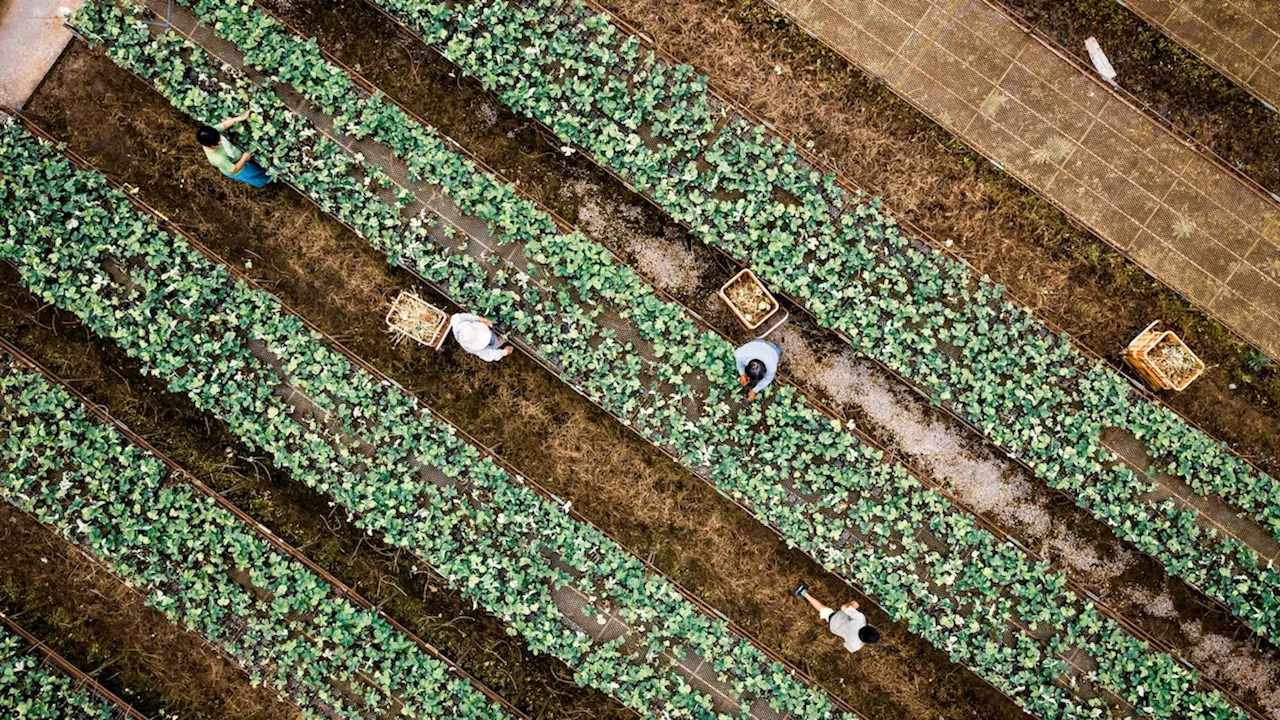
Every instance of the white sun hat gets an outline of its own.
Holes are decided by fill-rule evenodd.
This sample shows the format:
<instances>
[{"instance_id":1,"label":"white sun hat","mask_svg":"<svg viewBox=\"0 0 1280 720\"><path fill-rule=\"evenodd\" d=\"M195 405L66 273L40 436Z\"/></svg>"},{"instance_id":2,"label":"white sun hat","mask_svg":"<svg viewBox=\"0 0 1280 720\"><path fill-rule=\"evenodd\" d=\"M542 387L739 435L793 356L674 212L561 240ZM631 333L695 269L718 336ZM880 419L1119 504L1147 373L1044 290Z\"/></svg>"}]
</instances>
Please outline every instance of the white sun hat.
<instances>
[{"instance_id":1,"label":"white sun hat","mask_svg":"<svg viewBox=\"0 0 1280 720\"><path fill-rule=\"evenodd\" d=\"M485 349L491 343L492 331L482 323L474 321L460 323L455 329L455 336L460 346L469 351L475 352Z\"/></svg>"}]
</instances>

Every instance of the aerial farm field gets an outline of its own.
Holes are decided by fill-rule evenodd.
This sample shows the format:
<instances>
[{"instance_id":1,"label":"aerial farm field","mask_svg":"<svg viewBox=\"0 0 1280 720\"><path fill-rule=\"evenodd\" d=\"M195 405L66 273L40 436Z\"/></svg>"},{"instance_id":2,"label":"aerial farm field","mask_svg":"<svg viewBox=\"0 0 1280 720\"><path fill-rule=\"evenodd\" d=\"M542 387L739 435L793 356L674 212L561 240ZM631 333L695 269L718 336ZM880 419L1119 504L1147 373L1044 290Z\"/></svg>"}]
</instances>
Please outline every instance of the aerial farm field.
<instances>
[{"instance_id":1,"label":"aerial farm field","mask_svg":"<svg viewBox=\"0 0 1280 720\"><path fill-rule=\"evenodd\" d=\"M94 0L69 6L16 0L5 17L45 18L39 34L0 20L0 50L60 44L55 63L0 111L0 718L872 720L1051 718L1280 719L1280 363L1196 298L1187 298L926 114L764 0ZM1143 51L1116 51L1152 128L1235 168L1226 178L1253 193L1275 180L1275 112L1149 24L1098 3L1000 2L988 8L1040 22L1046 47L1137 35ZM880 0L898 16L942 17L932 1ZM1169 77L1173 60L1195 77Z\"/></svg>"}]
</instances>

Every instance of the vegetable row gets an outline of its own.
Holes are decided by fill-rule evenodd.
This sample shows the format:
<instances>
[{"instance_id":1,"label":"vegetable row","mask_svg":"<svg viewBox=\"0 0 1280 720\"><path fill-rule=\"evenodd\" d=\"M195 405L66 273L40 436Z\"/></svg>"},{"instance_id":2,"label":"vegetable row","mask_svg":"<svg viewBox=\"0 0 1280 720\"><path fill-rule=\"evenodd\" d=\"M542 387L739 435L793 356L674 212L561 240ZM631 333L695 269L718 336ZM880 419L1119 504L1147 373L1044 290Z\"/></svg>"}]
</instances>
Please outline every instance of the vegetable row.
<instances>
[{"instance_id":1,"label":"vegetable row","mask_svg":"<svg viewBox=\"0 0 1280 720\"><path fill-rule=\"evenodd\" d=\"M198 406L220 418L247 446L269 454L281 470L333 499L363 529L419 556L481 607L501 617L536 652L553 654L571 667L578 682L610 694L647 717L724 719L750 716L748 705L760 701L796 718L843 718L823 692L808 687L718 620L703 613L668 582L589 525L575 520L456 434L456 430L393 385L356 366L263 293L245 285L179 238L154 227L100 176L77 170L51 148L8 126L0 143L5 171L0 176L0 201L6 224L2 253L19 268L24 283L41 297L78 315L92 331L114 340L175 392L186 392ZM585 598L587 615L618 617L628 628L621 636L599 640L567 622L557 603L566 588ZM718 707L710 693L686 679L680 660L695 664L700 657L718 672L718 682L740 707ZM112 8L88 6L80 21L99 11L115 18Z\"/></svg>"},{"instance_id":2,"label":"vegetable row","mask_svg":"<svg viewBox=\"0 0 1280 720\"><path fill-rule=\"evenodd\" d=\"M71 677L55 670L17 634L0 624L0 709L5 709L6 716L26 720L115 720L125 716L125 711L111 700L94 692Z\"/></svg>"},{"instance_id":3,"label":"vegetable row","mask_svg":"<svg viewBox=\"0 0 1280 720\"><path fill-rule=\"evenodd\" d=\"M830 175L817 172L790 147L723 106L687 65L668 65L579 0L482 0L465 4L419 0L374 0L514 109L547 125L563 140L581 147L689 227L705 242L750 265L764 281L801 301L823 325L849 337L855 350L906 377L1026 465L1048 485L1071 492L1078 502L1182 577L1222 597L1256 627L1276 622L1277 607L1242 607L1241 599L1257 590L1254 582L1227 569L1171 557L1160 548L1195 545L1207 534L1144 500L1153 484L1122 462L1103 443L1104 430L1116 427L1141 441L1153 458L1153 470L1177 476L1200 494L1222 497L1280 535L1280 482L1252 467L1168 409L1133 390L1123 376L1076 350L1067 338L1052 333L1025 310L1001 298L1003 289L903 232L877 201L848 193ZM1222 553L1238 558L1237 545L1229 543Z\"/></svg>"},{"instance_id":4,"label":"vegetable row","mask_svg":"<svg viewBox=\"0 0 1280 720\"><path fill-rule=\"evenodd\" d=\"M370 242L444 287L465 305L483 308L549 359L579 389L655 441L676 452L830 568L867 584L892 613L1035 710L1059 716L1093 712L1102 703L1081 701L1055 683L1067 669L1056 656L1079 646L1101 659L1102 669L1089 677L1133 702L1149 702L1168 714L1196 679L1167 656L1155 655L1064 588L1065 579L1029 562L1019 549L996 541L946 502L807 406L788 388L764 408L744 408L733 400L732 347L689 321L681 308L659 299L628 267L615 265L605 250L578 234L561 235L546 215L478 170L387 101L360 92L342 72L330 69L312 43L298 40L245 5L197 1L191 5L218 32L246 50L246 62L295 87L315 107L339 119L333 125L354 136L373 138L402 158L416 178L440 185L466 212L485 219L499 240L523 250L523 271L490 270L423 218L381 226ZM260 136L249 133L246 143L275 157L311 158L314 133L298 137ZM640 340L629 344L600 322L607 308L628 322ZM1193 695L1193 712L1234 712L1218 697ZM301 186L338 217L352 201ZM912 534L922 523L949 548L940 553ZM267 119L279 101L260 91L252 100ZM1047 641L1033 637L1039 623L1058 629ZM1006 627L1017 629L1009 646L998 646ZM210 106L194 110L209 118L228 108ZM756 448L742 448L736 438L758 437ZM859 534L870 547L850 547L849 536ZM283 163L272 170L291 178L291 166ZM826 452L811 449L815 437ZM881 564L867 563L869 550ZM175 99L183 93L161 90Z\"/></svg>"},{"instance_id":5,"label":"vegetable row","mask_svg":"<svg viewBox=\"0 0 1280 720\"><path fill-rule=\"evenodd\" d=\"M416 718L468 718L496 720L510 716L450 668L370 610L352 602L316 573L284 552L212 498L179 478L160 460L129 441L117 428L96 420L75 397L37 373L0 360L0 424L8 438L0 448L0 497L29 513L93 555L173 621L208 640L244 668L254 685L265 683L312 718L367 718L371 713Z\"/></svg>"}]
</instances>

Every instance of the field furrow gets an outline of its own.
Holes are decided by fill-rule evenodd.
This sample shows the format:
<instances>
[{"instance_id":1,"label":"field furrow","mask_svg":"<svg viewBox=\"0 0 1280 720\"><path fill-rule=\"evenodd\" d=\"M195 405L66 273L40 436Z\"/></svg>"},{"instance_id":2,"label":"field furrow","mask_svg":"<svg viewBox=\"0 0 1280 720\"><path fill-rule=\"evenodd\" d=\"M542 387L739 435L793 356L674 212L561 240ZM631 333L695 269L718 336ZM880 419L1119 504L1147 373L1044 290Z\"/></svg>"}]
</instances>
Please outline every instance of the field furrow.
<instances>
[{"instance_id":1,"label":"field furrow","mask_svg":"<svg viewBox=\"0 0 1280 720\"><path fill-rule=\"evenodd\" d=\"M247 670L254 682L266 683L314 718L361 718L370 713L390 713L410 717L506 718L522 717L484 687L474 687L450 662L406 635L347 589L336 585L203 489L200 484L134 443L122 431L89 411L79 399L7 353L0 374L5 442L0 486L3 497L99 559L174 621L208 640Z\"/></svg>"},{"instance_id":2,"label":"field furrow","mask_svg":"<svg viewBox=\"0 0 1280 720\"><path fill-rule=\"evenodd\" d=\"M546 123L564 139L586 150L695 231L708 244L744 259L776 288L784 290L863 353L910 380L1053 487L1066 491L1141 549L1158 557L1171 571L1232 607L1264 635L1277 618L1276 603L1250 603L1240 596L1275 581L1240 583L1237 576L1270 572L1266 565L1275 552L1275 480L1251 467L1116 374L999 297L999 288L979 281L922 242L906 236L873 206L851 195L743 117L713 119L721 105L697 80L640 51L640 45L585 7L570 3L521 8L501 3L455 10L409 3L387 8L515 109ZM654 73L673 86L662 103L637 90ZM1189 547L1214 560L1196 561L1177 556ZM562 33L550 42L549 17ZM503 33L485 35L488 27L504 27Z\"/></svg>"},{"instance_id":3,"label":"field furrow","mask_svg":"<svg viewBox=\"0 0 1280 720\"><path fill-rule=\"evenodd\" d=\"M142 715L96 683L93 679L50 650L5 615L0 614L0 708L23 720L147 720Z\"/></svg>"},{"instance_id":4,"label":"field furrow","mask_svg":"<svg viewBox=\"0 0 1280 720\"><path fill-rule=\"evenodd\" d=\"M559 275L563 277L578 277L575 287L577 292L594 291L588 299L594 302L599 298L610 300L621 308L628 308L629 301L644 297L649 291L641 284L634 287L639 288L623 292L626 288L616 277L626 275L625 271L620 269L610 269L606 272L596 272L590 275L574 274L578 272L576 267L562 265L558 267L547 259L538 260L535 255L534 262L550 266L548 270L540 270L534 275L541 277L548 275ZM456 266L461 266L464 270L468 262L477 262L466 254L456 252L452 257L448 256L438 259L436 264L440 266L455 265L455 268L448 270L444 275L439 275L435 278L436 282L450 281L454 293L465 292L466 288L457 286L466 285L472 288L471 292L477 292L476 283L458 283L458 270ZM273 47L265 43L260 44L261 37L247 40L242 38L241 42L245 42L257 52L263 52L264 56L277 58L282 56L295 58L300 64L296 67L316 67L316 58L305 58L305 52L300 55L298 49L290 49L279 46ZM412 132L404 132L404 122L399 122L397 117L397 121L389 121L380 129L376 123L371 123L365 127L360 127L358 123L332 123L336 127L341 127L354 135L362 136L372 133L375 137L380 131L388 133L402 132L404 137L412 137ZM599 249L592 249L581 241L565 244L562 240L561 245L570 248L571 252L564 254L565 258L576 258L576 264L583 264L594 255L600 255L603 251ZM339 86L334 84L338 81L331 75L326 74L324 83L328 83L323 92L314 89L310 97L320 98L319 103L323 108L324 98L346 97L347 95L339 90ZM345 117L374 118L384 118L395 115L393 108L385 107L375 110L371 109L357 110L352 106L345 111ZM433 170L432 165L423 158L436 157L430 154L420 154L408 157L407 162L410 168L418 168L418 172L423 173L424 169L435 172L439 175L449 175L438 170ZM704 384L714 386L716 382L708 383L701 381L694 383L686 382L677 371L669 370L662 371L659 366L658 371L666 373L666 377L674 377L678 379L667 383L672 387L688 388ZM526 233L530 232L527 228L536 227L540 224L544 227L550 226L550 221L545 218L533 224L527 223L515 223L508 215L503 215L501 219L491 221L500 228L504 222L508 226L513 225L524 228ZM679 322L688 322L679 320L680 309L676 307L665 311L669 313L677 313L668 320L662 320L661 324L665 329L669 336L680 337L683 333L673 333ZM518 332L531 332L525 328L531 323L519 323L520 316L516 314L524 311L517 310L506 315L499 315L505 319L513 320ZM369 212L371 206L368 202L362 203L328 201L327 206L334 207L344 206L351 207L359 207L362 212ZM715 428L718 424L717 418L698 417L698 422L709 421L707 425L698 429L705 433L724 432ZM534 310L539 316L554 317L564 316L565 310L559 310L559 314L553 315L554 307L549 305L544 308L535 308ZM478 295L474 301L475 305L488 308L493 307L494 301L492 294L487 298ZM646 339L652 342L656 340L654 329L652 325L647 333L642 328L639 333L641 339ZM580 362L582 357L586 357L594 362L603 355L596 353L596 358L592 358L585 348L581 348L575 353ZM786 447L788 441L784 440L782 435L775 433L770 438L779 438L771 443L773 447ZM775 424L780 421L786 421L786 412L776 412L771 414L770 418ZM266 153L259 153L277 157L281 156L279 146L264 148ZM693 357L699 354L695 346L690 349L690 357L694 363L705 363L705 360L700 360ZM546 248L545 252L552 252L556 251L556 245L544 243L533 247ZM531 283L526 276L524 284L531 286L525 289L537 293L538 283ZM240 23L223 18L220 25L226 27L235 27ZM694 406L706 408L715 407L716 403L697 402L695 397ZM297 78L305 76L286 71L278 74L283 77ZM398 197L408 206L412 201L410 194L403 194ZM660 306L646 300L644 302L650 306L649 312L658 312ZM841 534L837 527L834 532L824 532L823 535L829 535L834 539L838 539ZM802 428L796 433L792 433L791 445L795 445L795 438L805 434ZM416 246L409 246L412 253L420 254L426 251ZM640 414L635 414L635 408L627 412L640 419L643 415L643 408L639 408ZM261 107L267 107L273 103L264 101L260 96L256 99L262 103ZM259 23L247 23L259 29L254 32L260 32L263 25ZM250 145L255 142L264 142L260 137L254 137L250 139ZM376 242L382 242L381 238L389 237L389 233L384 231ZM1029 569L1022 577L1031 577L1036 573ZM726 350L723 345L718 352L722 356L727 356ZM373 152L371 148L364 153L368 157L374 157ZM426 266L421 260L417 260L414 266L421 267ZM619 284L619 289L611 289L605 286ZM1088 667L1075 669L1079 672L1088 672ZM684 355L683 351L677 348L672 351ZM450 176L457 177L460 173L455 170ZM348 223L354 226L359 225L359 220ZM424 273L430 275L434 271L427 268ZM615 376L610 381L616 383L620 380ZM416 225L421 226L427 224L419 220ZM583 383L580 387L590 387L590 383ZM631 311L623 309L618 312L625 314ZM625 363L621 366L614 364L612 368L625 367ZM307 156L314 156L319 153L309 152ZM661 402L661 398L656 396L655 403ZM720 378L720 386L724 385L724 378ZM597 278L593 287L591 277ZM1117 638L1112 637L1112 642L1120 642ZM1013 552L1018 553L1011 546L1007 546ZM611 276L614 280L602 280ZM867 459L874 458L874 451L870 451L873 455ZM440 269L436 268L434 272L440 273ZM631 371L634 376L639 371ZM556 341L563 343L563 338ZM677 411L683 414L684 409ZM551 343L543 343L544 347ZM596 370L593 366L588 370ZM679 360L683 365L685 360ZM632 280L633 285L638 281ZM206 115L212 111L205 111ZM737 422L741 427L741 420ZM727 443L724 447L731 447ZM688 451L683 455L690 455ZM230 58L223 57L224 61ZM494 248L485 248L490 251ZM709 447L705 444L700 447ZM274 139L270 139L266 142L270 142ZM500 251L506 253L506 249ZM514 257L513 253L508 257ZM673 345L675 340L670 341ZM593 351L599 348L592 348ZM405 154L402 149L401 154ZM400 262L404 262L403 257ZM649 420L645 420L646 425ZM960 602L965 602L962 598ZM605 402L609 402L606 398Z\"/></svg>"},{"instance_id":5,"label":"field furrow","mask_svg":"<svg viewBox=\"0 0 1280 720\"><path fill-rule=\"evenodd\" d=\"M95 331L111 337L203 408L222 418L243 441L268 453L303 482L332 495L371 534L379 534L395 547L411 549L467 594L503 618L524 636L531 648L567 659L580 683L601 688L643 713L667 712L700 718L715 710L745 717L840 717L824 694L807 688L760 651L697 608L661 576L495 463L493 458L458 437L456 429L417 404L397 387L355 364L263 294L242 284L180 240L155 228L97 176L82 172L8 125L9 161L60 175L64 192L78 191L96 200L81 211L86 219L107 220L101 225L86 223L82 239L110 230L118 242L81 246L59 259L82 268L83 290L58 289L59 278L43 274L40 258L14 247L10 259L23 267L27 282L66 301ZM15 189L9 200L28 203L50 187ZM719 676L706 677L699 659L713 662ZM46 202L44 212L62 212Z\"/></svg>"}]
</instances>

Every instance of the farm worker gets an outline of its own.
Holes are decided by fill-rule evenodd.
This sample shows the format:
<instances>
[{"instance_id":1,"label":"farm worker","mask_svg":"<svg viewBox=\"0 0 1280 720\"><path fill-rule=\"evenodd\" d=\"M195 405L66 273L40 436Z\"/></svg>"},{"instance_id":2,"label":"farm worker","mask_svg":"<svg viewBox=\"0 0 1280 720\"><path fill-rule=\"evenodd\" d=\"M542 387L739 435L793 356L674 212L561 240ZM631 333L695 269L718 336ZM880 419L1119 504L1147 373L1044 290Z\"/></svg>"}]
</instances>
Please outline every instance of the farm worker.
<instances>
[{"instance_id":1,"label":"farm worker","mask_svg":"<svg viewBox=\"0 0 1280 720\"><path fill-rule=\"evenodd\" d=\"M503 347L503 341L492 330L492 321L471 313L458 313L451 316L450 327L455 339L463 349L487 362L493 362L504 358L514 350L510 345Z\"/></svg>"},{"instance_id":2,"label":"farm worker","mask_svg":"<svg viewBox=\"0 0 1280 720\"><path fill-rule=\"evenodd\" d=\"M249 112L240 116L224 119L216 126L203 125L197 130L196 137L203 148L209 162L227 176L259 189L272 181L263 168L253 161L249 152L243 152L235 146L220 132L248 119Z\"/></svg>"},{"instance_id":3,"label":"farm worker","mask_svg":"<svg viewBox=\"0 0 1280 720\"><path fill-rule=\"evenodd\" d=\"M827 621L831 633L842 638L847 651L851 653L857 652L866 644L873 644L879 641L880 635L878 631L867 624L866 616L858 610L860 604L854 600L845 604L840 610L836 611L809 595L807 585L801 584L795 591L796 595L804 598L818 612L821 619Z\"/></svg>"},{"instance_id":4,"label":"farm worker","mask_svg":"<svg viewBox=\"0 0 1280 720\"><path fill-rule=\"evenodd\" d=\"M754 400L758 392L771 384L775 377L782 352L781 345L761 339L756 339L745 344L734 351L740 386L751 388L747 390L747 400Z\"/></svg>"}]
</instances>

